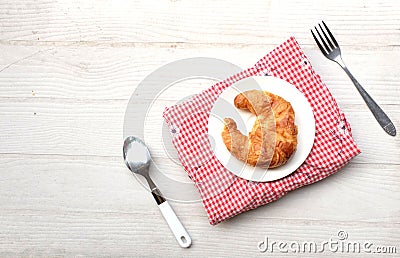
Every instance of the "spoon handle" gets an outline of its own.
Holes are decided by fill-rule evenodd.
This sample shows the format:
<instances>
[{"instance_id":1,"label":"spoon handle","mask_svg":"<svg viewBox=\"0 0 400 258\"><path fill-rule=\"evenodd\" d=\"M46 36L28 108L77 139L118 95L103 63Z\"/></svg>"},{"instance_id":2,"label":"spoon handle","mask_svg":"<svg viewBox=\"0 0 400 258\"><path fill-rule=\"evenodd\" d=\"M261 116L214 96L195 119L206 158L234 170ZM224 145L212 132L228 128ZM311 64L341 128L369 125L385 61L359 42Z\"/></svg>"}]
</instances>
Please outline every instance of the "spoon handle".
<instances>
[{"instance_id":1,"label":"spoon handle","mask_svg":"<svg viewBox=\"0 0 400 258\"><path fill-rule=\"evenodd\" d=\"M158 206L162 213L170 228L178 242L181 247L186 248L190 247L191 243L191 239L189 235L184 227L169 204L168 201L165 201L158 205Z\"/></svg>"},{"instance_id":2,"label":"spoon handle","mask_svg":"<svg viewBox=\"0 0 400 258\"><path fill-rule=\"evenodd\" d=\"M144 175L145 178L146 179L149 186L152 194L158 206L159 205L167 200L163 197L160 191L155 184L148 174Z\"/></svg>"},{"instance_id":3,"label":"spoon handle","mask_svg":"<svg viewBox=\"0 0 400 258\"><path fill-rule=\"evenodd\" d=\"M158 189L159 188L153 188L151 191L152 194L157 204L158 205L159 205L166 201L164 197L163 197L161 193Z\"/></svg>"}]
</instances>

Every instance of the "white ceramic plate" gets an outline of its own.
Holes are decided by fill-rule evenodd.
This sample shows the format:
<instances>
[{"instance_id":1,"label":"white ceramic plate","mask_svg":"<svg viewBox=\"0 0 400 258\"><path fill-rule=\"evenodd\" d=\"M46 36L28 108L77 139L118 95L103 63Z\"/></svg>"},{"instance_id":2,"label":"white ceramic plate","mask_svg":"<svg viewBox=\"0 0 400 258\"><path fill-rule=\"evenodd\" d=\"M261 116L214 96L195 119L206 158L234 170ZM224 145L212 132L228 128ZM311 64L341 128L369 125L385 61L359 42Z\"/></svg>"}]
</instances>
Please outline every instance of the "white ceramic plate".
<instances>
[{"instance_id":1,"label":"white ceramic plate","mask_svg":"<svg viewBox=\"0 0 400 258\"><path fill-rule=\"evenodd\" d=\"M293 172L304 162L312 148L315 135L315 122L313 112L311 107L304 95L293 85L285 81L275 77L269 76L256 76L241 80L224 90L212 108L208 123L208 136L215 155L220 162L230 171L234 174L248 180L260 182L266 182L276 180L285 177ZM235 96L240 93L251 89L264 90L280 96L290 102L295 112L295 123L298 127L298 144L295 152L285 165L272 169L268 169L257 167L253 167L235 158L227 149L222 139L221 133L224 126L223 119L228 117L233 118L236 122L239 130L246 135L250 132L256 118L250 112L237 109L233 103Z\"/></svg>"}]
</instances>

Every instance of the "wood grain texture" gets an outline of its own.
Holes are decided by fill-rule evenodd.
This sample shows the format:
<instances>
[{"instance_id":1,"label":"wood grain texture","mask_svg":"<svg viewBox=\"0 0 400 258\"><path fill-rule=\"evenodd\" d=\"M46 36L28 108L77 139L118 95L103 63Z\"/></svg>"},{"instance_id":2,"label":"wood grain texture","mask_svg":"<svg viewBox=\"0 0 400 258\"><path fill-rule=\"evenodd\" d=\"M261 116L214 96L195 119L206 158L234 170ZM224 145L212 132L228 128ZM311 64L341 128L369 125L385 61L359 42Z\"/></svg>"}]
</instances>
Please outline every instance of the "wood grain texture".
<instances>
[{"instance_id":1,"label":"wood grain texture","mask_svg":"<svg viewBox=\"0 0 400 258\"><path fill-rule=\"evenodd\" d=\"M354 87L339 66L324 58L313 42L309 29L323 18L328 23L342 47L344 60L357 79L388 114L400 131L400 50L400 3L396 1L343 0L326 2L258 0L253 2L168 0L132 1L102 0L98 1L26 0L0 3L0 257L74 257L78 256L191 257L263 257L267 256L288 257L294 253L261 253L256 245L267 237L273 241L327 241L341 230L348 232L350 241L369 241L375 245L396 246L398 257L400 237L400 139L386 135L374 119ZM223 59L242 67L248 67L292 34L296 37L315 69L330 89L352 126L352 133L362 152L338 173L322 181L287 194L281 200L245 213L216 226L211 227L194 186L181 195L190 196L192 201L184 203L171 200L171 204L193 238L193 246L185 251L178 246L146 188L125 167L121 155L125 109L138 84L150 73L166 63L183 58L205 56ZM149 145L159 172L191 186L190 181L176 159L176 153L170 152L162 138L163 122L161 116L163 109L210 86L214 82L206 79L193 79L174 84L158 96L149 110L144 129L145 140ZM153 165L151 172L166 197L176 197L176 191L164 183ZM154 99L154 95L150 90L133 95L138 103ZM328 251L324 255L333 257L353 255ZM320 257L314 253L295 253L299 257Z\"/></svg>"},{"instance_id":2,"label":"wood grain texture","mask_svg":"<svg viewBox=\"0 0 400 258\"><path fill-rule=\"evenodd\" d=\"M115 48L111 47L84 47L74 46L68 47L26 46L2 46L4 52L0 58L0 97L13 98L49 98L97 100L101 99L106 100L114 99L127 100L137 85L150 73L161 66L179 59L200 56L218 58L232 63L244 68L250 67L279 43L273 45L266 45L262 47L244 48L232 46L227 47L173 48L166 47L160 48L153 46L147 48L141 47L136 48L126 47ZM350 69L367 90L381 104L397 104L400 97L399 83L397 79L398 73L394 67L400 66L400 51L374 50L375 55L370 55L370 51L349 47L343 49L343 57ZM354 86L339 66L324 58L315 46L311 47L305 46L304 50L312 64L318 63L314 68L322 77L331 90L333 94L342 97L337 101L344 104L351 104L362 103L362 99L355 96L356 91ZM194 83L188 87L180 85L177 99L207 88L208 84L199 85ZM146 98L153 98L150 93ZM172 94L165 99L176 96Z\"/></svg>"},{"instance_id":3,"label":"wood grain texture","mask_svg":"<svg viewBox=\"0 0 400 258\"><path fill-rule=\"evenodd\" d=\"M188 0L178 1L163 0L139 1L106 0L94 1L66 1L48 0L30 1L17 1L12 4L4 2L1 7L2 27L1 40L7 42L25 43L32 44L36 42L89 42L89 44L104 43L108 44L119 43L144 43L142 42L213 44L274 44L295 33L299 39L309 45L314 44L308 30L318 21L324 18L333 27L342 44L369 47L397 48L399 39L399 26L400 4L395 1L386 2L358 0L350 2L346 0L332 1L322 4L315 1L256 1L251 4L246 2L216 1L208 0L194 3ZM382 36L376 37L377 33Z\"/></svg>"},{"instance_id":4,"label":"wood grain texture","mask_svg":"<svg viewBox=\"0 0 400 258\"><path fill-rule=\"evenodd\" d=\"M87 159L83 157L24 156L32 162L22 165L20 155L2 155L1 171L9 172L0 174L0 186L4 194L0 196L3 210L0 215L0 229L6 241L0 242L1 250L12 250L11 254L37 254L72 255L76 254L97 255L157 255L161 251L171 255L202 254L204 249L215 255L229 256L229 249L238 244L237 254L250 255L258 255L256 244L266 236L276 240L307 241L326 240L340 230L346 230L352 239L362 241L368 240L378 244L396 245L399 239L397 232L400 226L397 221L400 210L396 205L400 198L398 194L399 188L396 182L398 166L351 164L339 173L313 185L305 187L287 195L279 201L246 213L215 227L208 225L206 214L199 203L188 204L173 202L175 210L194 238L194 246L184 254L170 236L166 224L156 222L163 220L150 195L130 174L118 158L95 158ZM34 174L27 178L26 171L30 171ZM225 239L217 244L216 239ZM48 243L52 244L50 249L46 248ZM15 191L16 185L21 190Z\"/></svg>"},{"instance_id":5,"label":"wood grain texture","mask_svg":"<svg viewBox=\"0 0 400 258\"><path fill-rule=\"evenodd\" d=\"M14 99L1 99L0 104L0 112L3 118L0 122L1 140L0 153L72 155L104 156L120 157L123 138L123 132L124 114L127 101L101 101L97 102L75 101L71 103L66 101L43 99L37 101L24 99L18 102ZM384 132L363 103L359 105L342 106L353 126L353 133L357 143L364 152L355 160L365 163L399 164L398 151L384 151L388 149L396 150L400 144L398 136L394 138L381 133ZM144 128L145 139L152 148L152 153L157 157L163 156L163 147L159 144L163 139L160 133L163 124L162 115L165 105L169 106L174 103L163 100L159 105L154 107L149 111L148 122ZM392 116L396 126L400 126L397 118L400 114L397 105L381 105ZM364 137L366 128L368 128L368 137ZM28 142L25 146L20 142ZM157 112L152 112L154 108Z\"/></svg>"}]
</instances>

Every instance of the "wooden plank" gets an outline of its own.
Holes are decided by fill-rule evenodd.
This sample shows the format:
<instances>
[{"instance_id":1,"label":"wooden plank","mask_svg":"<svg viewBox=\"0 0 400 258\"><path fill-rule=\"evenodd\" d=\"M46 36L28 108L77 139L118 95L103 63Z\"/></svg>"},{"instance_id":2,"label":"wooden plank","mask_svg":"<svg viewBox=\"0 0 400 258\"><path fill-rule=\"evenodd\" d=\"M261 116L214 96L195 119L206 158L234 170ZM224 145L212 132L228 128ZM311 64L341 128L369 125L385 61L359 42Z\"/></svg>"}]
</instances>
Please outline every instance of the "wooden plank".
<instances>
[{"instance_id":1,"label":"wooden plank","mask_svg":"<svg viewBox=\"0 0 400 258\"><path fill-rule=\"evenodd\" d=\"M74 47L40 47L2 46L3 50L0 54L0 98L27 98L31 99L44 98L91 100L112 99L125 100L130 97L139 83L148 75L163 65L179 59L200 56L206 56L225 60L244 68L251 66L260 58L276 46L269 45L262 48L241 49L237 47L221 48L217 47L172 49L166 48L148 47L133 48L125 47L120 48ZM399 104L400 93L398 89L400 72L392 67L400 66L400 52L376 50L374 55L370 55L369 51L357 50L350 48L346 52L344 57L354 74L379 104ZM305 51L309 57L314 68L322 77L340 104L359 104L363 102L350 80L338 65L324 58L316 47L310 48L306 46ZM188 84L178 84L171 86L170 90L176 90L174 94L160 97L167 99L177 99L199 92L215 82L210 80L200 83L193 81L187 81ZM152 99L156 93L151 90L144 89L141 98Z\"/></svg>"},{"instance_id":2,"label":"wooden plank","mask_svg":"<svg viewBox=\"0 0 400 258\"><path fill-rule=\"evenodd\" d=\"M385 3L359 0L350 2L343 0L320 4L310 1L255 1L250 4L246 2L216 1L208 0L194 3L190 1L119 1L105 0L93 2L44 0L40 1L31 0L20 2L2 2L0 8L0 18L2 29L0 40L4 43L22 42L24 44L35 44L35 42L68 42L81 44L103 42L110 44L121 42L181 42L215 44L275 44L293 33L303 42L310 45L314 43L309 33L309 29L322 19L326 20L339 39L342 45L350 45L364 47L369 49L398 47L400 36L399 28L400 4L395 1Z\"/></svg>"},{"instance_id":3,"label":"wooden plank","mask_svg":"<svg viewBox=\"0 0 400 258\"><path fill-rule=\"evenodd\" d=\"M0 113L3 117L0 121L1 140L0 153L44 154L63 155L105 156L120 157L123 138L123 132L124 114L127 101L110 101L88 102L84 100L71 102L47 99L34 100L26 99L4 99L0 100ZM342 107L348 116L349 123L353 124L353 134L356 141L363 152L355 161L364 163L389 163L398 164L398 151L400 141L398 137L393 138L385 134L364 104ZM149 112L144 129L145 138L152 150L153 155L157 157L165 157L165 151L162 144L163 140L161 135L163 125L162 114L164 107L175 103L162 100L154 104ZM384 109L390 114L397 127L399 127L399 105L383 105ZM368 136L364 135L368 127Z\"/></svg>"},{"instance_id":4,"label":"wooden plank","mask_svg":"<svg viewBox=\"0 0 400 258\"><path fill-rule=\"evenodd\" d=\"M9 240L2 241L1 246L4 255L13 256L81 256L157 256L161 254L165 256L228 256L233 253L237 256L252 256L269 254L260 252L257 247L258 243L268 237L270 241L297 241L301 243L308 241L314 241L320 245L331 238L337 241L337 232L344 229L348 234L349 238L348 242L369 242L375 245L396 246L399 240L398 234L399 226L395 224L380 223L376 224L347 222L339 222L298 220L288 221L265 219L229 224L213 227L196 222L190 222L189 218L181 217L193 239L193 246L183 251L176 243L165 223L160 223L161 217L148 212L144 213L119 214L96 212L75 212L51 213L36 211L12 211L0 214L2 233L7 235ZM332 252L328 249L324 253L337 257L337 253Z\"/></svg>"},{"instance_id":5,"label":"wooden plank","mask_svg":"<svg viewBox=\"0 0 400 258\"><path fill-rule=\"evenodd\" d=\"M0 169L8 173L0 173L0 199L3 210L34 210L54 212L68 211L85 212L139 213L137 206L152 210L153 200L142 180L138 180L133 177L120 158L113 158L70 156L18 155L1 154L2 162ZM397 224L400 207L395 204L400 200L398 165L370 164L359 164L351 163L338 173L320 182L297 190L289 194L278 201L258 209L239 216L237 220L251 220L265 217L284 220L301 219L339 221L392 222ZM180 190L162 181L155 176L155 180L167 198L174 196L173 191L179 190L182 198L171 200L179 209L180 214L207 223L205 211L199 201L199 196L189 180L178 182L191 184L186 190ZM170 175L171 169L167 159L158 158L150 169L153 176L157 166L159 173ZM189 202L184 197L188 194L196 197ZM178 168L175 172L187 176L182 168ZM28 161L23 164L22 160ZM19 190L15 191L17 185Z\"/></svg>"},{"instance_id":6,"label":"wooden plank","mask_svg":"<svg viewBox=\"0 0 400 258\"><path fill-rule=\"evenodd\" d=\"M306 241L315 241L320 248L323 241L337 240L337 232L344 229L348 234L349 238L348 242L370 242L375 247L379 245L396 246L399 240L398 234L399 226L395 224L380 223L376 224L356 224L352 222L337 222L301 220L287 221L266 219L241 221L240 223L226 224L213 227L195 221L191 218L181 216L181 220L185 223L193 239L193 246L185 250L179 247L169 231L165 223L159 223L162 219L158 214L144 213L120 214L96 212L79 212L47 213L36 211L11 211L0 214L1 227L3 234L7 234L7 239L0 244L3 255L12 256L117 256L169 256L230 256L233 252L234 256L264 256L269 253L261 253L256 246L268 236L269 241L283 241L304 243ZM340 252L332 252L328 249L323 253L336 258ZM281 254L275 250L278 256Z\"/></svg>"},{"instance_id":7,"label":"wooden plank","mask_svg":"<svg viewBox=\"0 0 400 258\"><path fill-rule=\"evenodd\" d=\"M126 214L137 213L143 214L148 209L155 214L156 210L151 195L141 181L133 177L120 158L111 158L71 156L60 157L43 155L21 155L1 154L2 162L0 169L8 173L0 173L0 199L3 210L33 210L55 212L69 211L80 212L105 212ZM288 220L307 219L312 220L382 222L390 222L397 223L400 212L400 207L396 205L400 200L400 187L397 183L400 177L398 173L399 165L365 164L356 164L352 163L339 172L318 183L296 190L276 202L239 216L231 221L253 220L266 218ZM183 216L193 216L195 221L201 221L207 224L206 215L198 197L188 202L184 198L185 194L193 195L195 189L188 180L176 182L189 183L191 187L188 191L180 190L183 198L171 200L179 213ZM158 166L159 172L167 174L171 168L165 159L158 159L152 167L152 174ZM171 192L178 189L172 189L156 176L155 181L167 198L173 196ZM186 175L182 168L176 171ZM144 208L137 211L137 207ZM24 163L20 160L29 161Z\"/></svg>"}]
</instances>

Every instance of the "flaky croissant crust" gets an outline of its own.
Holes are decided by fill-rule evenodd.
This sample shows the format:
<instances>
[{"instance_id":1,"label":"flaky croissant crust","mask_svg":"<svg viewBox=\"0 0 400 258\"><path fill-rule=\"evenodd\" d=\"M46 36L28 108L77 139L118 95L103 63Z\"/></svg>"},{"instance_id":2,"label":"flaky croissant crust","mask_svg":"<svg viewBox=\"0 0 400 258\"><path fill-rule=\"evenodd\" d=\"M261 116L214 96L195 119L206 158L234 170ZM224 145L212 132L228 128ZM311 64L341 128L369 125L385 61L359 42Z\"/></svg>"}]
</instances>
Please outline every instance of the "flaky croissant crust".
<instances>
[{"instance_id":1,"label":"flaky croissant crust","mask_svg":"<svg viewBox=\"0 0 400 258\"><path fill-rule=\"evenodd\" d=\"M281 97L266 91L254 90L250 90L237 95L234 100L235 107L248 110L257 116L256 120L251 131L248 136L242 134L237 128L236 122L230 118L224 118L225 125L222 134L223 141L227 148L236 158L253 166L267 167L272 168L278 167L286 163L296 149L297 145L297 127L294 122L295 118L295 113L290 103Z\"/></svg>"}]
</instances>

